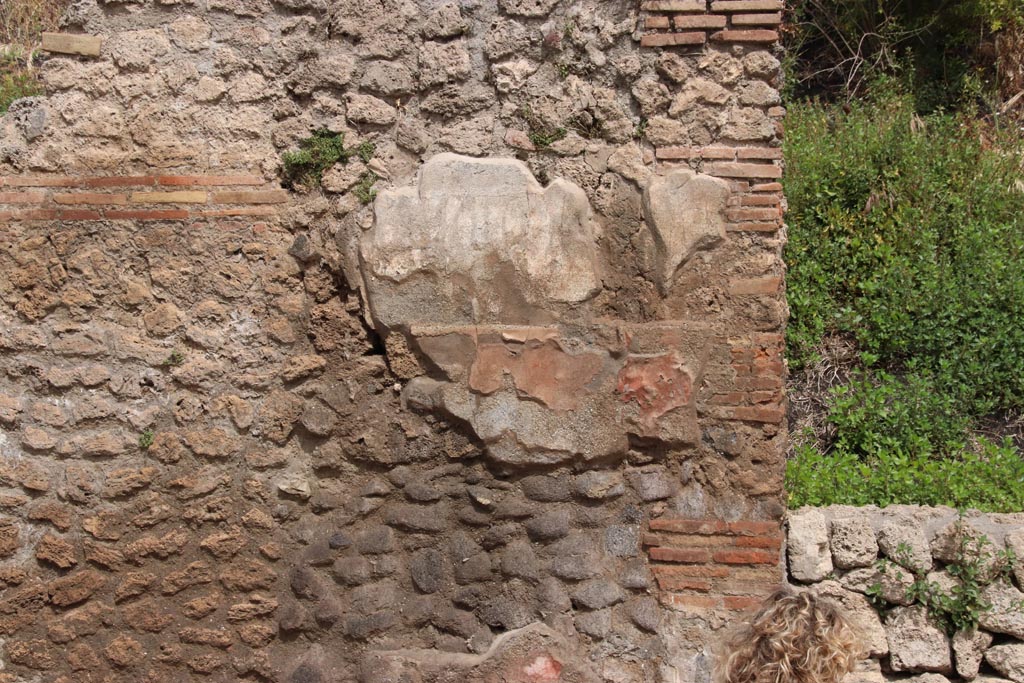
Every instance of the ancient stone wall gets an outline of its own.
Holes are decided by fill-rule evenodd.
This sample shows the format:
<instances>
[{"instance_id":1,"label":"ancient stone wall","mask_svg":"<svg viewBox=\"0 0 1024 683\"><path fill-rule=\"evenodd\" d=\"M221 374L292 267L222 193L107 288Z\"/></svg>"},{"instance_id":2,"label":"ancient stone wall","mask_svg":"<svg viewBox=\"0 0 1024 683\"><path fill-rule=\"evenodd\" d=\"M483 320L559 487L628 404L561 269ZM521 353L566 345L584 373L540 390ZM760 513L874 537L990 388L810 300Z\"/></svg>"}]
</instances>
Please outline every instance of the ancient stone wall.
<instances>
[{"instance_id":1,"label":"ancient stone wall","mask_svg":"<svg viewBox=\"0 0 1024 683\"><path fill-rule=\"evenodd\" d=\"M1024 555L1024 514L961 515L949 508L894 506L887 508L834 506L827 508L805 508L790 514L788 521L787 546L789 580L839 604L861 634L867 658L846 683L883 683L887 680L909 680L936 683L952 680L976 680L988 683L1024 680Z\"/></svg>"},{"instance_id":2,"label":"ancient stone wall","mask_svg":"<svg viewBox=\"0 0 1024 683\"><path fill-rule=\"evenodd\" d=\"M782 215L777 1L349 0L77 0L58 35L46 36L45 96L16 102L0 124L0 681L427 681L432 680L705 681L714 633L781 579L779 523L784 452ZM348 159L315 178L282 183L282 156L318 131L330 140L343 133Z\"/></svg>"}]
</instances>

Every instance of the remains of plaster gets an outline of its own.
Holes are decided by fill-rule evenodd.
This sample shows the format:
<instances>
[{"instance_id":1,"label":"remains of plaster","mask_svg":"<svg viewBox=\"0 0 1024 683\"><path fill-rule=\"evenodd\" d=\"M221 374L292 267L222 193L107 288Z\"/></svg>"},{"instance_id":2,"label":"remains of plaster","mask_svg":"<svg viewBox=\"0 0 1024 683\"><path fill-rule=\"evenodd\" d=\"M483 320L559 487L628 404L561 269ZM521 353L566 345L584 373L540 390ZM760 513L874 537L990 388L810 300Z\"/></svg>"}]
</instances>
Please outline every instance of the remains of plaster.
<instances>
[{"instance_id":1,"label":"remains of plaster","mask_svg":"<svg viewBox=\"0 0 1024 683\"><path fill-rule=\"evenodd\" d=\"M620 458L627 452L629 434L691 443L697 433L692 395L707 352L707 338L664 353L629 353L631 331L620 322L595 319L586 302L600 289L602 267L596 243L600 230L583 190L561 178L544 189L521 162L513 159L478 159L447 153L434 156L423 165L415 185L382 192L374 203L374 224L362 237L358 257L371 322L385 335L402 335L425 367L404 387L405 402L422 409L437 410L470 426L494 460L508 464L556 464L578 459ZM669 288L680 270L697 250L713 248L725 238L725 204L730 192L725 181L678 168L664 176L651 176L644 191L644 211L656 248L656 272L650 274L663 290Z\"/></svg>"}]
</instances>

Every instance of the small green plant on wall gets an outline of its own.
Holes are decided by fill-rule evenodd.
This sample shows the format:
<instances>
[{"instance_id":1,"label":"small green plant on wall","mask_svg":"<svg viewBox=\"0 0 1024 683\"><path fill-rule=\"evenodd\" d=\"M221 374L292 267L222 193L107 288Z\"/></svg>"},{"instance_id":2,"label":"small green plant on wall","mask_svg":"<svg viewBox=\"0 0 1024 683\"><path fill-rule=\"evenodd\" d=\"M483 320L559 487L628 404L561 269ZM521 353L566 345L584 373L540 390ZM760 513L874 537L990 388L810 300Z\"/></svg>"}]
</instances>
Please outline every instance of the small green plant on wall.
<instances>
[{"instance_id":1,"label":"small green plant on wall","mask_svg":"<svg viewBox=\"0 0 1024 683\"><path fill-rule=\"evenodd\" d=\"M950 635L977 628L982 615L992 609L992 604L984 599L985 588L998 580L1007 579L1016 560L1013 549L997 550L986 536L968 531L962 521L957 522L954 532L957 544L954 559L944 567L954 581L948 588L933 580L929 580L927 574L913 563L910 548L905 544L898 545L891 559L879 559L875 566L879 573L892 576L901 583L906 577L902 571L907 568L914 580L906 586L905 597L910 603L925 606L930 617ZM867 594L873 605L882 613L893 607L883 596L884 592L880 581L868 587Z\"/></svg>"},{"instance_id":2,"label":"small green plant on wall","mask_svg":"<svg viewBox=\"0 0 1024 683\"><path fill-rule=\"evenodd\" d=\"M376 149L372 142L366 141L351 147L345 147L343 133L334 133L324 128L314 131L311 136L300 141L298 150L283 152L282 157L282 179L285 186L291 188L311 188L320 185L324 172L337 163L345 164L355 156L366 164L371 160ZM366 172L360 178L360 182L355 191L362 203L368 203L376 193L369 190L378 177L373 172ZM370 200L363 200L368 195Z\"/></svg>"}]
</instances>

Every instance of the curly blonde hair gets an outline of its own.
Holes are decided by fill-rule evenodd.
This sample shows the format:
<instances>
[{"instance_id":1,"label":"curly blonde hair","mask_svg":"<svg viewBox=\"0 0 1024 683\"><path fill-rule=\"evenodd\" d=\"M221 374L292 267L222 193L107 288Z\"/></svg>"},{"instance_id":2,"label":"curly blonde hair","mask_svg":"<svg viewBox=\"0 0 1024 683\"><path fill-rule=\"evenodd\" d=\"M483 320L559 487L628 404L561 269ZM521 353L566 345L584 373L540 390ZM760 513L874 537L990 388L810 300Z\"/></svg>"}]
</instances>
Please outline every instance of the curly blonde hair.
<instances>
[{"instance_id":1,"label":"curly blonde hair","mask_svg":"<svg viewBox=\"0 0 1024 683\"><path fill-rule=\"evenodd\" d=\"M717 683L838 683L864 654L857 634L834 604L805 591L797 593L783 587L773 593L747 622L732 632L724 642L725 652L717 658Z\"/></svg>"}]
</instances>

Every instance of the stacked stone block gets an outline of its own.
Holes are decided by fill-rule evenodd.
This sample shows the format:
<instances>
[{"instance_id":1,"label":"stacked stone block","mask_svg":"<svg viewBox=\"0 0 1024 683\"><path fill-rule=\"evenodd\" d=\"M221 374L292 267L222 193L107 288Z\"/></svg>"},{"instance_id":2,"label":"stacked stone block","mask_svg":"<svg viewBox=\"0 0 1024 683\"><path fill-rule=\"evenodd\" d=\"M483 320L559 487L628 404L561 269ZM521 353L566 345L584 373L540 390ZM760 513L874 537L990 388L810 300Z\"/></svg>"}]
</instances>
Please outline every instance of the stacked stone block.
<instances>
[{"instance_id":1,"label":"stacked stone block","mask_svg":"<svg viewBox=\"0 0 1024 683\"><path fill-rule=\"evenodd\" d=\"M867 658L849 680L863 683L902 680L907 676L941 683L948 680L1022 681L1024 657L1024 583L1024 514L969 514L963 518L950 508L895 506L887 508L834 506L827 508L804 508L789 515L787 539L788 579L840 605L858 628ZM950 633L929 609L913 599L912 584L920 577L954 597L964 584L950 569L964 562L963 556L982 559L974 562L983 585L979 597L978 628ZM1008 560L1005 574L995 576L991 568Z\"/></svg>"}]
</instances>

